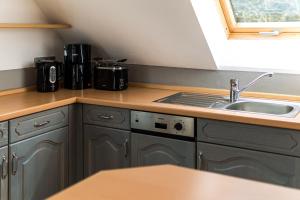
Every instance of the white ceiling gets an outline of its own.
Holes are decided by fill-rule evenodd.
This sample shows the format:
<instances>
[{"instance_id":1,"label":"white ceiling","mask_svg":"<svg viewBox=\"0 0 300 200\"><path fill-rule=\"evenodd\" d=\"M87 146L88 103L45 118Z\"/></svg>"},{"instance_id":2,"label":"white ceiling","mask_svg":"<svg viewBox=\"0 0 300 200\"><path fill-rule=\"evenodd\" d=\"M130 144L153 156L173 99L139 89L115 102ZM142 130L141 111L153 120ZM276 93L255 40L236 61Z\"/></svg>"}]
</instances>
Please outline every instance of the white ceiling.
<instances>
[{"instance_id":1,"label":"white ceiling","mask_svg":"<svg viewBox=\"0 0 300 200\"><path fill-rule=\"evenodd\" d=\"M73 28L69 30L59 31L65 42L89 42L95 46L101 56L106 55L119 58L129 58L129 63L136 64L179 67L210 69L216 69L216 65L203 34L192 6L190 0L86 0L35 0L37 4L48 18L53 22L62 22L71 24Z\"/></svg>"}]
</instances>

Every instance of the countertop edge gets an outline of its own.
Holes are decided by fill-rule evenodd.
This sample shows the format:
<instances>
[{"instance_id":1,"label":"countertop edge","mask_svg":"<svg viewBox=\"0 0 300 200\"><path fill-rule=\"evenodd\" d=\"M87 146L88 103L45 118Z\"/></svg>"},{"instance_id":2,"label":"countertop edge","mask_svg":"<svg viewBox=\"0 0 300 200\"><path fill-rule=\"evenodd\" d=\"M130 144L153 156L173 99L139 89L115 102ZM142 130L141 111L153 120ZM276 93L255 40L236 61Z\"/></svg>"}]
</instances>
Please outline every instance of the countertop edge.
<instances>
[{"instance_id":1,"label":"countertop edge","mask_svg":"<svg viewBox=\"0 0 300 200\"><path fill-rule=\"evenodd\" d=\"M76 103L76 97L72 97L70 98L53 102L35 106L30 107L13 112L8 113L4 115L0 115L0 121L5 121L20 117L43 111L60 107L69 105L75 103Z\"/></svg>"},{"instance_id":2,"label":"countertop edge","mask_svg":"<svg viewBox=\"0 0 300 200\"><path fill-rule=\"evenodd\" d=\"M132 83L130 87L134 92L117 92L111 97L109 96L113 93L105 93L109 98L101 98L101 95L104 91L97 93L98 91L91 91L87 90L81 91L73 91L65 90L58 94L59 98L55 101L56 93L45 95L45 98L49 98L53 95L55 99L45 103L37 101L37 105L31 104L27 107L25 106L21 109L5 113L0 115L0 121L4 121L31 114L75 103L81 103L129 109L177 115L199 118L211 119L216 120L233 122L264 126L300 130L300 116L293 118L287 118L270 116L258 114L244 113L198 107L169 105L158 103L154 103L152 98L150 96L151 92L158 92L162 95L166 94L175 93L179 91L210 93L227 94L227 90L178 86L173 86L154 84ZM15 94L9 91L5 91L6 95L2 96L0 91L0 100L2 97L8 99L12 94L12 98L26 98L27 91L28 93L27 97L31 97L35 94L43 96L43 93L35 93L31 86L30 89L15 89ZM137 94L143 97L139 102L129 100L125 101L112 97L125 94L130 96ZM300 101L300 96L281 95L279 94L276 100L280 99L281 100ZM271 97L278 94L265 94L266 99L276 99ZM143 89L147 90L148 96L143 96ZM263 93L256 93L260 96L254 96L257 98L262 98ZM246 93L244 94L253 96L254 93ZM285 97L288 99L281 99Z\"/></svg>"}]
</instances>

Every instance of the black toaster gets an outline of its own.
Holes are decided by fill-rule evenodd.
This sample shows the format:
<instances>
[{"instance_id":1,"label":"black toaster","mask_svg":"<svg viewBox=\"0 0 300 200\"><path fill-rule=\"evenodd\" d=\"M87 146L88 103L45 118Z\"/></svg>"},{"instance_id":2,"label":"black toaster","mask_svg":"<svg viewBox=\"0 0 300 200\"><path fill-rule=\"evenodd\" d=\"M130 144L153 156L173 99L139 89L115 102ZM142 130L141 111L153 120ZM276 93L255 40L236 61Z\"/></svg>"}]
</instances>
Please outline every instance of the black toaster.
<instances>
[{"instance_id":1,"label":"black toaster","mask_svg":"<svg viewBox=\"0 0 300 200\"><path fill-rule=\"evenodd\" d=\"M95 58L93 64L94 62L94 74L93 78L94 80L94 88L97 89L104 90L117 91L124 90L128 88L128 67L123 64L127 61L126 59L118 60L107 60L100 58Z\"/></svg>"}]
</instances>

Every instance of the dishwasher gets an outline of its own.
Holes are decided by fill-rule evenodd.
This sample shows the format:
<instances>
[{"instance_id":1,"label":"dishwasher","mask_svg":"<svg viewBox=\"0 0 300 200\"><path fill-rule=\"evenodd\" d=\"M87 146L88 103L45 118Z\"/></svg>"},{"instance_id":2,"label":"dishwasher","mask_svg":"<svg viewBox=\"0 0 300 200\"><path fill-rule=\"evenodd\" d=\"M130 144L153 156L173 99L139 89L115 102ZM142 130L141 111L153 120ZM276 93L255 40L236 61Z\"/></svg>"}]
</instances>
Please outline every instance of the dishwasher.
<instances>
[{"instance_id":1,"label":"dishwasher","mask_svg":"<svg viewBox=\"0 0 300 200\"><path fill-rule=\"evenodd\" d=\"M196 164L195 157L196 152L195 131L195 118L163 114L138 111L131 111L131 127L132 131L131 138L131 166L143 166L156 165L169 164L191 168L195 168Z\"/></svg>"}]
</instances>

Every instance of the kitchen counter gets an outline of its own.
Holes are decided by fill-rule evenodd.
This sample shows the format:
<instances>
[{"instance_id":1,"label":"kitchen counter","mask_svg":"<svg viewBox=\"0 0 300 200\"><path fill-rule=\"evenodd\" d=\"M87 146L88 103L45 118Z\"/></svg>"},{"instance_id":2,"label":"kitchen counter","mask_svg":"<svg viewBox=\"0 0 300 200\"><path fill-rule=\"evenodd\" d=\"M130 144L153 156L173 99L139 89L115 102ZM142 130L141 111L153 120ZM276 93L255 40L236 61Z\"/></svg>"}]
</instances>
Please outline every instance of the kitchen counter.
<instances>
[{"instance_id":1,"label":"kitchen counter","mask_svg":"<svg viewBox=\"0 0 300 200\"><path fill-rule=\"evenodd\" d=\"M220 200L264 200L268 199L277 200L281 200L285 199L292 200L299 200L300 196L300 190L293 189L242 179L221 175L189 169L182 168L168 165L157 166L116 170L100 172L69 188L49 198L49 200L66 200L99 199L103 200L107 199L112 200L163 200Z\"/></svg>"},{"instance_id":2,"label":"kitchen counter","mask_svg":"<svg viewBox=\"0 0 300 200\"><path fill-rule=\"evenodd\" d=\"M224 90L220 90L201 88L180 87L145 84L132 84L127 90L117 92L89 89L81 91L61 89L57 92L53 93L40 93L33 91L26 91L14 93L12 92L6 92L0 96L0 121L3 121L37 112L75 103L83 103L132 109L171 114L212 119L237 122L260 125L300 130L300 115L294 118L287 118L268 115L237 112L205 108L157 103L153 101L176 93L180 91L228 95L228 91ZM245 93L246 97L251 97L275 99L296 101L300 102L300 97L296 96L279 95L273 94L251 93Z\"/></svg>"}]
</instances>

